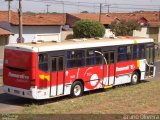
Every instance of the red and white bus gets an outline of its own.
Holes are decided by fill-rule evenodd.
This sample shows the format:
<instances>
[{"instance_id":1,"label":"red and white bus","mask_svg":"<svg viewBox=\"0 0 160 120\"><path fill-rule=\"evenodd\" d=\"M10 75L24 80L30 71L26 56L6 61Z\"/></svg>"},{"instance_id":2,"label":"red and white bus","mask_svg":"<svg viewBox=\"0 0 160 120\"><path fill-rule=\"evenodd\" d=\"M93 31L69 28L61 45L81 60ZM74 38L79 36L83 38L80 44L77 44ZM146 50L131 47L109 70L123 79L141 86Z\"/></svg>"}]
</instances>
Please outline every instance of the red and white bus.
<instances>
[{"instance_id":1,"label":"red and white bus","mask_svg":"<svg viewBox=\"0 0 160 120\"><path fill-rule=\"evenodd\" d=\"M45 99L57 97L71 94L72 96L77 97L82 95L84 91L86 91L103 88L110 88L117 85L129 83L135 84L141 81L155 76L154 55L154 43L153 39L146 38L130 37L121 37L113 39L80 39L66 40L59 43L51 42L44 42L36 44L30 43L10 44L5 47L4 60L3 78L4 86L4 90L6 93L32 99Z\"/></svg>"}]
</instances>

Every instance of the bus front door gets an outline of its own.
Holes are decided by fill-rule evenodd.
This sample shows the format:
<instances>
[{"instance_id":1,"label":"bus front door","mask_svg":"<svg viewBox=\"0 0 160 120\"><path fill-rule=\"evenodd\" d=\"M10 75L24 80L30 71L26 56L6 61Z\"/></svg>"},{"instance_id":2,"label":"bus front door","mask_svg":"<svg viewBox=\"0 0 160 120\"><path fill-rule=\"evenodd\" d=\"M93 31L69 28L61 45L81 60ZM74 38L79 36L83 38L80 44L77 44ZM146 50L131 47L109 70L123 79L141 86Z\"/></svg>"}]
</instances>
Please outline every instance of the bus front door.
<instances>
[{"instance_id":1,"label":"bus front door","mask_svg":"<svg viewBox=\"0 0 160 120\"><path fill-rule=\"evenodd\" d=\"M146 77L153 77L154 73L154 65L153 67L154 63L154 47L152 46L150 46L146 48L146 57L148 65L147 63L146 68Z\"/></svg>"},{"instance_id":2,"label":"bus front door","mask_svg":"<svg viewBox=\"0 0 160 120\"><path fill-rule=\"evenodd\" d=\"M107 85L106 83L104 84L109 86L114 84L115 80L115 51L107 51L109 52L105 52L104 54L105 60L106 58L107 63L104 64L108 64L105 66L107 66L106 70L107 74L106 72L107 80Z\"/></svg>"},{"instance_id":3,"label":"bus front door","mask_svg":"<svg viewBox=\"0 0 160 120\"><path fill-rule=\"evenodd\" d=\"M50 85L50 96L59 96L64 94L64 58L63 56L61 57L51 57L50 62L50 74L51 78Z\"/></svg>"}]
</instances>

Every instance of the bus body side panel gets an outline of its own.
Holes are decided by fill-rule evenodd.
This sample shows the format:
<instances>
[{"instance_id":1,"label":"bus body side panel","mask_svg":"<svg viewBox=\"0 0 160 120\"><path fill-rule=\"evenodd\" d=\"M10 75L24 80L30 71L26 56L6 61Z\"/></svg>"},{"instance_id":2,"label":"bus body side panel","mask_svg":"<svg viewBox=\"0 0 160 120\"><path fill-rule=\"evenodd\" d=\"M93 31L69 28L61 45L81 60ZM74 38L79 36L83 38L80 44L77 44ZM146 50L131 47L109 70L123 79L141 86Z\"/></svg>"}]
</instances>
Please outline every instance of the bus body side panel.
<instances>
[{"instance_id":1,"label":"bus body side panel","mask_svg":"<svg viewBox=\"0 0 160 120\"><path fill-rule=\"evenodd\" d=\"M68 83L72 84L75 80L83 80L84 82L84 89L85 91L90 90L101 88L102 88L102 82L101 82L103 79L103 65L96 65L98 66L94 66L79 68L72 69L65 71L68 73L65 76L65 81L66 85Z\"/></svg>"},{"instance_id":2,"label":"bus body side panel","mask_svg":"<svg viewBox=\"0 0 160 120\"><path fill-rule=\"evenodd\" d=\"M51 74L53 78L54 78L58 77L55 75L59 74L58 79L59 79L58 84L57 84L56 83L55 79L53 80L51 85L50 85L51 79L50 74L49 72L45 72L38 70L37 75L38 82L37 87L38 89L44 91L45 89L46 96L51 96L49 95L50 91L50 86L53 88L52 90L55 90L54 92L56 93L56 84L57 85L59 86L58 87L62 85L63 80L63 78L65 83L64 88L64 95L66 95L70 94L71 90L71 86L75 80L83 80L84 84L84 91L92 90L96 89L101 88L103 87L102 82L103 84L103 65L100 65L96 66L92 66L88 67L78 68L69 69L65 71L64 77L61 76L61 72L55 73L54 72ZM44 96L44 92L42 92L43 94Z\"/></svg>"},{"instance_id":3,"label":"bus body side panel","mask_svg":"<svg viewBox=\"0 0 160 120\"><path fill-rule=\"evenodd\" d=\"M66 84L72 84L76 80L82 79L84 82L84 91L92 90L100 88L103 88L104 86L111 85L117 85L131 82L131 76L134 71L135 70L139 69L138 63L137 60L135 60L133 61L122 62L116 63L115 69L114 68L114 64L110 64L110 66L103 65L87 67L71 69L66 71L67 74L65 76ZM115 82L114 79L114 75L115 77ZM115 75L114 72L114 70L115 71Z\"/></svg>"},{"instance_id":4,"label":"bus body side panel","mask_svg":"<svg viewBox=\"0 0 160 120\"><path fill-rule=\"evenodd\" d=\"M141 73L140 81L141 80L145 80L146 68L146 64L147 60L145 59L141 59L143 60L137 60L137 66L138 66Z\"/></svg>"},{"instance_id":5,"label":"bus body side panel","mask_svg":"<svg viewBox=\"0 0 160 120\"><path fill-rule=\"evenodd\" d=\"M3 79L4 85L20 88L26 89L30 89L31 85L30 84L31 80L35 80L36 79L35 70L36 65L34 61L36 60L36 53L32 52L28 52L16 50L5 49L4 61L3 72Z\"/></svg>"},{"instance_id":6,"label":"bus body side panel","mask_svg":"<svg viewBox=\"0 0 160 120\"><path fill-rule=\"evenodd\" d=\"M104 74L103 72L104 76L103 81L103 86L112 85L114 84L114 78L115 74L114 76L115 72L115 65L113 64L109 64L111 65L104 65Z\"/></svg>"},{"instance_id":7,"label":"bus body side panel","mask_svg":"<svg viewBox=\"0 0 160 120\"><path fill-rule=\"evenodd\" d=\"M133 60L135 61L120 62L119 61L116 65L116 70L115 77L116 75L115 81L115 85L123 84L126 83L130 83L131 81L131 76L133 72L137 69L139 69L138 65L137 64L137 60Z\"/></svg>"},{"instance_id":8,"label":"bus body side panel","mask_svg":"<svg viewBox=\"0 0 160 120\"><path fill-rule=\"evenodd\" d=\"M50 73L48 72L46 72L39 70L37 72L37 82L38 80L37 84L37 88L40 89L46 88L50 87L50 79L51 81Z\"/></svg>"}]
</instances>

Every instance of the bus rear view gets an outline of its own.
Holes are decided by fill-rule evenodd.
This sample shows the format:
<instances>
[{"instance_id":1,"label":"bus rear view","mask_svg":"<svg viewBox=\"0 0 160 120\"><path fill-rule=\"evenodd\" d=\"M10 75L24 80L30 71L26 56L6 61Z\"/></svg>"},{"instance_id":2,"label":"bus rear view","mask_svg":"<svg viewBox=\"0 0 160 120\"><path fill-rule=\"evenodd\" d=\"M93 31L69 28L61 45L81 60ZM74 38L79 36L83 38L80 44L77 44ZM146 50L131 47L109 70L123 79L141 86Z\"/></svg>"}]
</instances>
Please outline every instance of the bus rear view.
<instances>
[{"instance_id":1,"label":"bus rear view","mask_svg":"<svg viewBox=\"0 0 160 120\"><path fill-rule=\"evenodd\" d=\"M5 49L4 60L3 73L4 92L14 95L15 95L28 98L33 98L33 97L32 93L31 88L35 86L35 74L36 62L35 62L36 57L36 53L31 51L31 49L24 48L11 46L6 46Z\"/></svg>"}]
</instances>

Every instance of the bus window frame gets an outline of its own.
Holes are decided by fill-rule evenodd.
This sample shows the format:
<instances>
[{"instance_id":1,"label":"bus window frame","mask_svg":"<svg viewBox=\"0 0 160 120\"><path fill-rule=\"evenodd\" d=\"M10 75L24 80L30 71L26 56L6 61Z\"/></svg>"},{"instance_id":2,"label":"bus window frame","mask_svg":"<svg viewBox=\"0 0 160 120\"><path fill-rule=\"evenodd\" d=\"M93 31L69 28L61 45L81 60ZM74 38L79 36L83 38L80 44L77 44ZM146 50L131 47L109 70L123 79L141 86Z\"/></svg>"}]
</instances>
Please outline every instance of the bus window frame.
<instances>
[{"instance_id":1,"label":"bus window frame","mask_svg":"<svg viewBox=\"0 0 160 120\"><path fill-rule=\"evenodd\" d=\"M48 52L41 52L39 53L38 53L37 57L38 63L37 61L38 65L38 69L44 72L49 72L49 57ZM44 62L40 63L39 58L40 53L41 54L46 54L48 58L48 60ZM41 69L40 69L39 65L44 64L47 63L47 70L46 71Z\"/></svg>"}]
</instances>

